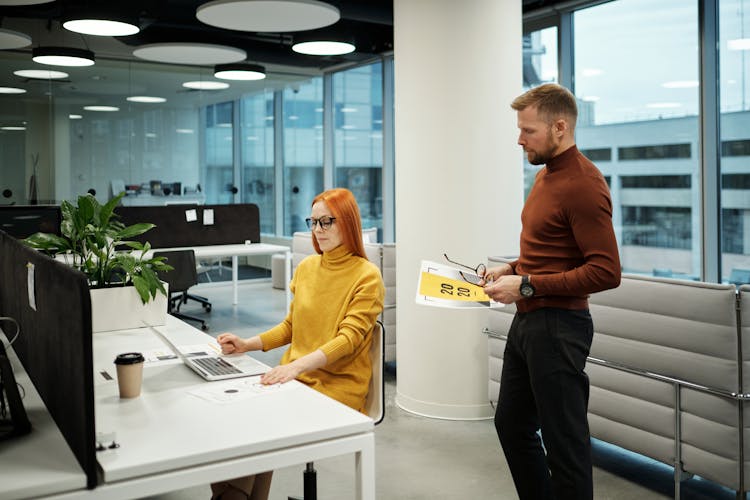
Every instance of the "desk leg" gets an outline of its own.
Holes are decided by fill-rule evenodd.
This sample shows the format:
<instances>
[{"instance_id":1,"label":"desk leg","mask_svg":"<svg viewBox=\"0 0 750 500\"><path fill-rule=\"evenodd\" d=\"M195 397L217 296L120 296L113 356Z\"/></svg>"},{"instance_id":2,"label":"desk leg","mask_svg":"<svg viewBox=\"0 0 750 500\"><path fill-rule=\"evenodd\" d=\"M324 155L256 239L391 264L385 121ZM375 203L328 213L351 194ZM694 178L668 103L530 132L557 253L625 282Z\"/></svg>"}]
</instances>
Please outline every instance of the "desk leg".
<instances>
[{"instance_id":1,"label":"desk leg","mask_svg":"<svg viewBox=\"0 0 750 500\"><path fill-rule=\"evenodd\" d=\"M356 497L359 500L375 500L375 451L374 434L371 434L367 444L361 451L355 453Z\"/></svg>"},{"instance_id":2,"label":"desk leg","mask_svg":"<svg viewBox=\"0 0 750 500\"><path fill-rule=\"evenodd\" d=\"M238 305L238 256L234 255L236 256L232 256L232 271L233 293L233 305Z\"/></svg>"},{"instance_id":3,"label":"desk leg","mask_svg":"<svg viewBox=\"0 0 750 500\"><path fill-rule=\"evenodd\" d=\"M289 286L291 280L292 254L288 250L285 254L285 280L286 302L286 310L288 313L291 303L291 292Z\"/></svg>"}]
</instances>

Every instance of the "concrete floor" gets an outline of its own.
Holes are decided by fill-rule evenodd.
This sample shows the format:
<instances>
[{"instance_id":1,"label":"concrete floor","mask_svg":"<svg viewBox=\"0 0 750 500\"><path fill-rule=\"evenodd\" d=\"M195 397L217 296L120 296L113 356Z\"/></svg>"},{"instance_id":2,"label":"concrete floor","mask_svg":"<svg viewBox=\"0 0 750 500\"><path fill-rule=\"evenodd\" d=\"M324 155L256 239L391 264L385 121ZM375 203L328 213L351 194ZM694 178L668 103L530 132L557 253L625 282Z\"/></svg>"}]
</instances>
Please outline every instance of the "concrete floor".
<instances>
[{"instance_id":1,"label":"concrete floor","mask_svg":"<svg viewBox=\"0 0 750 500\"><path fill-rule=\"evenodd\" d=\"M378 499L416 500L513 499L517 497L491 421L451 421L426 418L409 413L395 406L396 376L390 371L386 376L386 412L384 421L376 427L376 490ZM285 315L284 292L271 288L270 278L244 281L240 286L238 306L231 305L231 286L226 283L199 284L194 290L212 301L213 311L205 315L198 305L183 305L183 312L209 318L212 336L228 330L241 336L252 336L278 323ZM593 444L595 498L617 500L635 499L642 500L673 498L673 468L595 440ZM352 500L354 488L354 463L352 455L314 462L318 473L318 497L327 500ZM270 498L274 500L286 500L289 495L302 496L302 465L275 471ZM682 499L735 499L735 493L705 480L694 478L682 484ZM162 500L210 499L210 491L207 485L190 488L150 498ZM278 349L267 353L256 353L256 357L270 365L276 365L284 349Z\"/></svg>"}]
</instances>

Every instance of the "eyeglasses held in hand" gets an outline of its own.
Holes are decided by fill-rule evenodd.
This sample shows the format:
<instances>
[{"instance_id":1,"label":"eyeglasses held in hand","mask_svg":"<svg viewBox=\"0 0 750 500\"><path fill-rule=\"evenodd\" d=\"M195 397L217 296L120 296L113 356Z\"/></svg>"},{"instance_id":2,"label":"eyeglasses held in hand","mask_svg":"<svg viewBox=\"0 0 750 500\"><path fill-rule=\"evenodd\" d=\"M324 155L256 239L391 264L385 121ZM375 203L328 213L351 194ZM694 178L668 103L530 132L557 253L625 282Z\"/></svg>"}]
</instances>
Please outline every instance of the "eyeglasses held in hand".
<instances>
[{"instance_id":1,"label":"eyeglasses held in hand","mask_svg":"<svg viewBox=\"0 0 750 500\"><path fill-rule=\"evenodd\" d=\"M486 272L486 267L484 263L480 263L475 268L452 260L444 253L444 258L449 262L455 265L471 270L478 276L482 279ZM459 270L459 274L463 280L467 282L475 285L479 285L479 280L472 276L468 276Z\"/></svg>"},{"instance_id":2,"label":"eyeglasses held in hand","mask_svg":"<svg viewBox=\"0 0 750 500\"><path fill-rule=\"evenodd\" d=\"M305 219L306 224L309 230L313 230L317 226L324 231L328 230L336 219L335 217L324 216L318 219L309 218Z\"/></svg>"}]
</instances>

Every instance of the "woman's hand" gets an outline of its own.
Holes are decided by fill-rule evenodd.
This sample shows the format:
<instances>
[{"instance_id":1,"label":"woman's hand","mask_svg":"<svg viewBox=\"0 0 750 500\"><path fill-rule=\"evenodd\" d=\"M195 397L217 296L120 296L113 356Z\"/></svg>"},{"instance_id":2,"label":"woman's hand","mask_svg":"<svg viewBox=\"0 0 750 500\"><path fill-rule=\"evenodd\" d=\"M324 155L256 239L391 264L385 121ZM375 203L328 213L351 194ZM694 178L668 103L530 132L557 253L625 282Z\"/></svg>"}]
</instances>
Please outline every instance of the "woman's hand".
<instances>
[{"instance_id":1,"label":"woman's hand","mask_svg":"<svg viewBox=\"0 0 750 500\"><path fill-rule=\"evenodd\" d=\"M236 335L231 333L221 333L216 338L222 349L222 354L232 354L245 352L248 350L245 346L245 341Z\"/></svg>"},{"instance_id":2,"label":"woman's hand","mask_svg":"<svg viewBox=\"0 0 750 500\"><path fill-rule=\"evenodd\" d=\"M283 365L279 365L262 375L260 381L263 384L268 385L284 383L294 379L303 372L293 363Z\"/></svg>"}]
</instances>

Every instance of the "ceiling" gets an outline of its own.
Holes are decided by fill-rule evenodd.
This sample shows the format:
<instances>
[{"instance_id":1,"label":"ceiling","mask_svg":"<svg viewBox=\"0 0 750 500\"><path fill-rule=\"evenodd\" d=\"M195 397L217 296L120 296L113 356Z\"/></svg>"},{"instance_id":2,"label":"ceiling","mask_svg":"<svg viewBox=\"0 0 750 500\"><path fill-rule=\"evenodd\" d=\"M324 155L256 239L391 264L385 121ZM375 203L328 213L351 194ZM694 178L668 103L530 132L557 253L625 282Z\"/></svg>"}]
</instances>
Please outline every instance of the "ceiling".
<instances>
[{"instance_id":1,"label":"ceiling","mask_svg":"<svg viewBox=\"0 0 750 500\"><path fill-rule=\"evenodd\" d=\"M196 102L199 95L203 104L233 99L244 93L294 87L327 70L359 64L393 52L393 0L325 0L339 9L341 17L334 25L313 31L328 35L353 37L357 51L343 56L307 56L291 51L295 36L306 35L312 32L265 33L239 31L217 28L203 23L196 18L196 9L207 1L199 0L60 0L34 5L7 6L15 0L0 0L0 28L24 33L32 38L32 45L21 49L0 51L0 86L21 86L29 91L22 99L2 98L6 113L22 100L55 97L58 102L64 101L71 104L104 104L115 96L136 95L165 96L173 104ZM265 80L253 82L233 82L230 90L195 93L181 87L183 81L213 79L212 66L163 64L145 61L134 56L133 50L142 45L168 42L208 43L242 49L247 53L247 61L265 66L268 76ZM60 68L70 74L69 78L58 81L24 80L12 74L15 70L33 68L57 69L33 63L30 59L31 49L38 46L65 46L92 50L96 55L96 65L84 68ZM93 8L115 8L121 13L136 20L142 29L138 34L121 37L101 37L74 33L62 28L61 21L67 16ZM523 0L524 13L534 9L547 8L560 1L549 0Z\"/></svg>"},{"instance_id":2,"label":"ceiling","mask_svg":"<svg viewBox=\"0 0 750 500\"><path fill-rule=\"evenodd\" d=\"M357 50L353 53L341 56L309 56L292 52L291 47L295 36L303 36L312 32L264 33L239 31L214 27L197 20L196 9L207 1L197 0L129 0L123 1L57 0L49 3L17 6L0 6L0 27L20 31L32 36L34 47L39 42L49 45L55 41L82 48L86 45L95 52L98 58L133 59L132 50L141 45L172 42L206 43L227 46L245 50L248 61L261 64L320 70L341 64L362 62L393 49L393 17L392 0L370 0L326 1L339 9L341 17L337 23L313 32L334 36L353 36ZM115 40L102 37L75 34L61 28L60 21L68 15L85 11L92 6L118 9L119 14L137 20L142 30L135 35L119 37Z\"/></svg>"}]
</instances>

